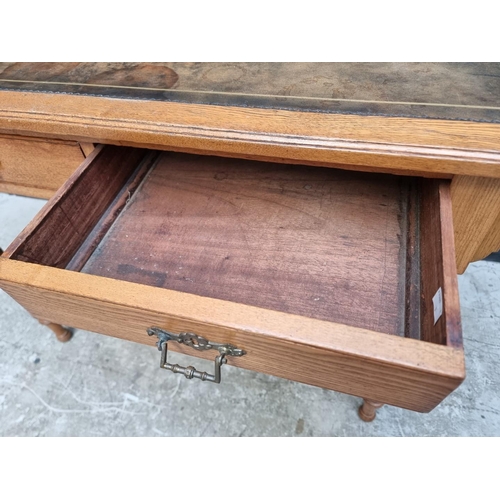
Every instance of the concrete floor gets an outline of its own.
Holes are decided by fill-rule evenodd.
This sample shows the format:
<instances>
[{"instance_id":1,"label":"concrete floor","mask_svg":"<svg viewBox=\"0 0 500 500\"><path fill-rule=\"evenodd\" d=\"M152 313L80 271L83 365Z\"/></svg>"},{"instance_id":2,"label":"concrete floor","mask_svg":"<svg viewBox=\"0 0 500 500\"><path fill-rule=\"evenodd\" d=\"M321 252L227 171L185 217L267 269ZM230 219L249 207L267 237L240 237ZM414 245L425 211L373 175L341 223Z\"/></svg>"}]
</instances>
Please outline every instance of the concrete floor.
<instances>
[{"instance_id":1,"label":"concrete floor","mask_svg":"<svg viewBox=\"0 0 500 500\"><path fill-rule=\"evenodd\" d=\"M420 414L392 407L382 407L375 422L366 424L357 417L358 398L226 366L223 370L223 381L219 386L177 376L159 369L159 353L155 349L79 330L70 343L58 343L51 331L41 325L4 293L0 290L0 435L5 436L481 436L500 436L500 285L500 262L483 262L471 264L466 273L459 278L467 369L467 380L430 414ZM43 201L0 194L0 247L5 248L43 205ZM172 354L177 362L189 364L192 358ZM197 360L196 365L208 370L212 368L210 363Z\"/></svg>"}]
</instances>

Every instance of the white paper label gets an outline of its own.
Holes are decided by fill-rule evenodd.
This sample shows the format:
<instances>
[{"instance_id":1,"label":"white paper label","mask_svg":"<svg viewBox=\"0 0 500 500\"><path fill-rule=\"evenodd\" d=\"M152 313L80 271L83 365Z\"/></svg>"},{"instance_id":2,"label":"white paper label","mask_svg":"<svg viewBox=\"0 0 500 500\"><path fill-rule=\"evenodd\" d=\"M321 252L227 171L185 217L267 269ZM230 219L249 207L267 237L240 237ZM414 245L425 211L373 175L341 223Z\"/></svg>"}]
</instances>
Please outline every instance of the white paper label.
<instances>
[{"instance_id":1,"label":"white paper label","mask_svg":"<svg viewBox=\"0 0 500 500\"><path fill-rule=\"evenodd\" d=\"M432 300L433 301L434 311L434 325L436 324L439 319L442 315L443 310L443 306L442 291L441 286L437 291Z\"/></svg>"}]
</instances>

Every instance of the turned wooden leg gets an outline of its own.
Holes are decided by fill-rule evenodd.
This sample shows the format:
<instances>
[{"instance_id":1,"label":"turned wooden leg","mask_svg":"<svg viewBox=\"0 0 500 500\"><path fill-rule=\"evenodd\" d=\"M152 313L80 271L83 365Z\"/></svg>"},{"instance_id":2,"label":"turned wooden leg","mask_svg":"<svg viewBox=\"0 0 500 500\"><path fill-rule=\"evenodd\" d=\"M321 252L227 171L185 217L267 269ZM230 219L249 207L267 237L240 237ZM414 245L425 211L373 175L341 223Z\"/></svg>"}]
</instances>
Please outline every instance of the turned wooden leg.
<instances>
[{"instance_id":1,"label":"turned wooden leg","mask_svg":"<svg viewBox=\"0 0 500 500\"><path fill-rule=\"evenodd\" d=\"M376 416L376 410L383 406L383 403L380 403L365 399L364 399L362 404L359 408L358 413L361 419L366 422L370 422L374 420Z\"/></svg>"},{"instance_id":2,"label":"turned wooden leg","mask_svg":"<svg viewBox=\"0 0 500 500\"><path fill-rule=\"evenodd\" d=\"M58 324L52 323L47 321L39 320L40 323L46 326L52 330L55 334L57 339L61 342L66 342L70 340L72 336L72 331Z\"/></svg>"},{"instance_id":3,"label":"turned wooden leg","mask_svg":"<svg viewBox=\"0 0 500 500\"><path fill-rule=\"evenodd\" d=\"M39 320L40 323L50 328L55 334L57 339L61 342L65 342L69 341L72 337L72 331L58 324L57 324L42 320ZM0 247L0 256L2 255L3 251Z\"/></svg>"}]
</instances>

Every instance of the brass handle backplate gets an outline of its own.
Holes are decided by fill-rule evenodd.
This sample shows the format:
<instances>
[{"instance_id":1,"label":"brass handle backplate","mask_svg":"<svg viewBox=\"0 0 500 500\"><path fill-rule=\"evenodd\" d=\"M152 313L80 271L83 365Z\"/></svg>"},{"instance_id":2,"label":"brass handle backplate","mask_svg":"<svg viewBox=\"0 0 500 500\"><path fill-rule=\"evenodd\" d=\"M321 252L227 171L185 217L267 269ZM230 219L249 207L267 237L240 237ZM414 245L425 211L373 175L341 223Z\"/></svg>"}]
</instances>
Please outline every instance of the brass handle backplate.
<instances>
[{"instance_id":1,"label":"brass handle backplate","mask_svg":"<svg viewBox=\"0 0 500 500\"><path fill-rule=\"evenodd\" d=\"M147 330L149 336L157 336L158 340L156 344L161 353L160 364L161 368L169 370L173 372L183 374L187 379L197 378L203 381L208 381L216 383L220 383L221 377L221 366L227 362L226 355L241 356L247 353L242 350L230 344L220 344L209 341L203 337L190 332L185 332L178 334L172 333L157 327L152 327ZM171 340L187 345L199 351L206 350L215 349L220 353L215 359L215 374L198 371L193 366L183 367L177 364L168 363L167 358L168 349L167 344Z\"/></svg>"}]
</instances>

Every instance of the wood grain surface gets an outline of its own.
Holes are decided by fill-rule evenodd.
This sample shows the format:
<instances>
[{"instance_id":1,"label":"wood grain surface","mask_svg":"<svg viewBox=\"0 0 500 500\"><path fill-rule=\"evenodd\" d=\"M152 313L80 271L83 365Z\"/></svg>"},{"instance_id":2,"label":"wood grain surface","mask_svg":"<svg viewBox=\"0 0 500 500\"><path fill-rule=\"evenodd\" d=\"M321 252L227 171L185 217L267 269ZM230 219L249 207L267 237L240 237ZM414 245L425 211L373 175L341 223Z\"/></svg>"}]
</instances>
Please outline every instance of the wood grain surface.
<instances>
[{"instance_id":1,"label":"wood grain surface","mask_svg":"<svg viewBox=\"0 0 500 500\"><path fill-rule=\"evenodd\" d=\"M66 265L66 269L74 271L80 271L99 245L101 241L106 235L121 212L127 206L135 192L140 186L145 177L150 171L160 153L159 152L149 151L145 159L125 182L116 197L110 202L105 210L103 210L100 218L88 235L82 242L70 262ZM118 164L107 165L116 168Z\"/></svg>"},{"instance_id":2,"label":"wood grain surface","mask_svg":"<svg viewBox=\"0 0 500 500\"><path fill-rule=\"evenodd\" d=\"M0 135L0 192L5 192L13 194L43 198L50 198L83 161L84 156L77 142L8 135Z\"/></svg>"},{"instance_id":3,"label":"wood grain surface","mask_svg":"<svg viewBox=\"0 0 500 500\"><path fill-rule=\"evenodd\" d=\"M248 353L240 358L229 357L229 364L367 398L417 411L429 411L461 383L466 374L462 349L383 334L347 326L174 291L11 260L1 256L0 261L0 286L38 319L64 324L150 345L155 341L146 335L146 328L156 325L174 332L192 331L216 342L230 342ZM196 356L202 353L175 344L170 348ZM212 353L201 356L214 359Z\"/></svg>"},{"instance_id":4,"label":"wood grain surface","mask_svg":"<svg viewBox=\"0 0 500 500\"><path fill-rule=\"evenodd\" d=\"M499 212L495 221L490 227L490 229L475 254L474 260L480 260L491 254L491 253L500 251L500 212Z\"/></svg>"},{"instance_id":5,"label":"wood grain surface","mask_svg":"<svg viewBox=\"0 0 500 500\"><path fill-rule=\"evenodd\" d=\"M63 268L67 265L108 206L120 191L126 181L133 173L148 154L147 150L112 147L99 147L85 160L73 175L44 207L7 249L7 254L15 259Z\"/></svg>"},{"instance_id":6,"label":"wood grain surface","mask_svg":"<svg viewBox=\"0 0 500 500\"><path fill-rule=\"evenodd\" d=\"M8 91L0 91L0 132L75 140L85 142L113 144L265 160L353 169L435 177L450 177L454 174L494 177L500 177L500 124L472 123L454 121L298 112L274 109L259 109L149 101L137 101L73 95L43 94Z\"/></svg>"},{"instance_id":7,"label":"wood grain surface","mask_svg":"<svg viewBox=\"0 0 500 500\"><path fill-rule=\"evenodd\" d=\"M420 219L421 233L420 249L421 253L421 310L422 340L457 347L462 346L462 335L460 309L454 240L451 197L449 181L422 180L422 207ZM442 297L442 308L435 308L433 300L438 292Z\"/></svg>"},{"instance_id":8,"label":"wood grain surface","mask_svg":"<svg viewBox=\"0 0 500 500\"><path fill-rule=\"evenodd\" d=\"M409 179L378 175L192 155L164 153L104 238L84 268L83 272L291 313L355 326L385 333L404 335L406 244L406 209L409 193Z\"/></svg>"},{"instance_id":9,"label":"wood grain surface","mask_svg":"<svg viewBox=\"0 0 500 500\"><path fill-rule=\"evenodd\" d=\"M95 148L95 146L93 143L81 142L79 144L83 154L84 154L85 157L89 156Z\"/></svg>"},{"instance_id":10,"label":"wood grain surface","mask_svg":"<svg viewBox=\"0 0 500 500\"><path fill-rule=\"evenodd\" d=\"M457 268L459 273L463 273L470 262L482 259L494 252L500 250L500 179L492 179L464 176L455 176L452 181L451 188L451 193L453 208L453 217L457 259Z\"/></svg>"},{"instance_id":11,"label":"wood grain surface","mask_svg":"<svg viewBox=\"0 0 500 500\"><path fill-rule=\"evenodd\" d=\"M406 274L405 279L406 283L405 296L406 303L405 318L405 336L410 338L421 339L421 243L420 215L421 209L421 199L422 195L419 182L417 179L409 185L409 192L406 210L406 225L404 218L402 221L404 228L404 234L406 234Z\"/></svg>"}]
</instances>

